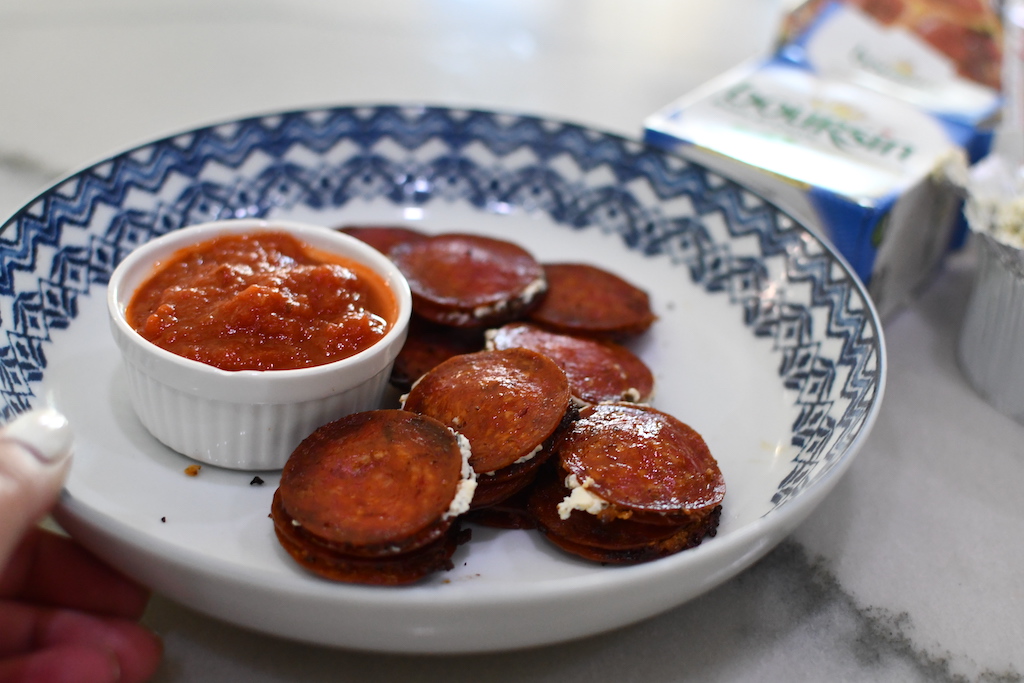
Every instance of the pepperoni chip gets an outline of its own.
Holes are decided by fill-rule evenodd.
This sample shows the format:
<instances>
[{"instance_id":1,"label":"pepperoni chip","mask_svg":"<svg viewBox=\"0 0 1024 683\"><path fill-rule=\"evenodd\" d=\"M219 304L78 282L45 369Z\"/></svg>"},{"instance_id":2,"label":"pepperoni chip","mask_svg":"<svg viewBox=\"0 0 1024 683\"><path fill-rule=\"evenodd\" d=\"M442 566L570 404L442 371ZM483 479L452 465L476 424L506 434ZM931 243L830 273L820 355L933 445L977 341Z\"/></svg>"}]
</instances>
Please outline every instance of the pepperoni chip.
<instances>
[{"instance_id":1,"label":"pepperoni chip","mask_svg":"<svg viewBox=\"0 0 1024 683\"><path fill-rule=\"evenodd\" d=\"M543 445L562 424L567 414L571 399L567 377L555 362L536 352L522 347L499 351L484 351L456 356L435 367L415 384L405 399L404 409L430 416L458 431L469 440L472 450L470 463L480 476L478 494L481 500L496 502L487 492L489 483L505 488L505 494L510 495L527 484L530 479L521 479L517 488L504 486L518 469L526 471L540 463L548 454Z\"/></svg>"},{"instance_id":2,"label":"pepperoni chip","mask_svg":"<svg viewBox=\"0 0 1024 683\"><path fill-rule=\"evenodd\" d=\"M460 327L475 327L499 325L520 317L535 306L546 289L544 271L529 252L510 242L475 235L451 233L399 244L393 247L388 255L408 280L412 294L414 312L437 323Z\"/></svg>"},{"instance_id":3,"label":"pepperoni chip","mask_svg":"<svg viewBox=\"0 0 1024 683\"><path fill-rule=\"evenodd\" d=\"M627 519L604 520L595 515L576 510L564 520L558 513L558 506L566 494L566 488L554 477L548 477L537 483L527 502L526 515L542 532L548 540L565 551L591 561L616 564L629 564L649 561L670 555L699 545L705 537L715 535L720 518L721 506L716 506L711 512L678 525L650 524Z\"/></svg>"},{"instance_id":4,"label":"pepperoni chip","mask_svg":"<svg viewBox=\"0 0 1024 683\"><path fill-rule=\"evenodd\" d=\"M481 328L457 328L438 324L414 315L410 321L409 330L406 340L394 363L390 379L391 384L402 391L408 391L416 380L437 365L454 356L481 350L485 347L484 330Z\"/></svg>"},{"instance_id":5,"label":"pepperoni chip","mask_svg":"<svg viewBox=\"0 0 1024 683\"><path fill-rule=\"evenodd\" d=\"M656 318L651 309L648 294L614 274L595 266L573 263L544 264L544 270L548 285L548 291L540 305L528 315L531 320L556 331L573 334L619 338L640 334L648 329Z\"/></svg>"},{"instance_id":6,"label":"pepperoni chip","mask_svg":"<svg viewBox=\"0 0 1024 683\"><path fill-rule=\"evenodd\" d=\"M589 406L580 411L580 417L563 433L555 447L561 465L591 492L609 503L605 516L618 516L663 523L708 513L722 502L725 492L725 484L717 463L701 436L689 426L672 416L647 406L620 403Z\"/></svg>"},{"instance_id":7,"label":"pepperoni chip","mask_svg":"<svg viewBox=\"0 0 1024 683\"><path fill-rule=\"evenodd\" d=\"M378 584L408 583L448 566L459 538L455 515L463 511L455 503L464 483L463 454L455 434L432 418L399 410L380 410L354 414L320 427L297 447L285 465L271 511L279 541L298 563L323 577L341 581Z\"/></svg>"},{"instance_id":8,"label":"pepperoni chip","mask_svg":"<svg viewBox=\"0 0 1024 683\"><path fill-rule=\"evenodd\" d=\"M725 488L719 468L700 435L674 417L648 407L628 404L604 404L583 408L578 419L560 435L553 448L560 464L554 476L544 478L535 486L526 508L545 537L560 548L583 558L606 563L636 563L660 558L698 545L706 536L716 534Z\"/></svg>"},{"instance_id":9,"label":"pepperoni chip","mask_svg":"<svg viewBox=\"0 0 1024 683\"><path fill-rule=\"evenodd\" d=\"M567 374L572 395L583 402L592 403L626 401L635 402L648 402L653 394L654 377L647 365L627 348L613 342L551 332L530 323L514 322L488 332L487 348L501 349L519 346L535 350L554 360Z\"/></svg>"},{"instance_id":10,"label":"pepperoni chip","mask_svg":"<svg viewBox=\"0 0 1024 683\"><path fill-rule=\"evenodd\" d=\"M402 226L345 226L337 229L340 231L350 235L370 245L382 253L387 255L394 246L402 243L427 239L427 234L414 229Z\"/></svg>"}]
</instances>

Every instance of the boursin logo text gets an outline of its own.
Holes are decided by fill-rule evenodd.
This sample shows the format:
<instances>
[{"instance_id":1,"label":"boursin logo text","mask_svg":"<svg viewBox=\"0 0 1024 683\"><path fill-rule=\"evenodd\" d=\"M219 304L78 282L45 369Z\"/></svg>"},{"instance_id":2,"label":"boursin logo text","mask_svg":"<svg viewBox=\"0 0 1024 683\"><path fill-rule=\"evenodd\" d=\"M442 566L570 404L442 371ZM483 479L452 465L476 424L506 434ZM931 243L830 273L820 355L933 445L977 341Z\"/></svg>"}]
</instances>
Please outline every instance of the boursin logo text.
<instances>
[{"instance_id":1,"label":"boursin logo text","mask_svg":"<svg viewBox=\"0 0 1024 683\"><path fill-rule=\"evenodd\" d=\"M924 79L919 77L914 68L914 63L906 59L889 61L877 58L867 49L861 45L857 45L850 51L850 59L858 67L865 71L890 80L914 87L926 87L929 83Z\"/></svg>"},{"instance_id":2,"label":"boursin logo text","mask_svg":"<svg viewBox=\"0 0 1024 683\"><path fill-rule=\"evenodd\" d=\"M912 156L915 150L912 144L895 139L884 131L871 130L867 116L860 110L846 103L818 100L804 103L788 101L778 96L760 91L751 83L745 81L720 94L714 104L749 119L754 119L776 130L782 128L791 135L823 141L846 153L867 154L902 162Z\"/></svg>"}]
</instances>

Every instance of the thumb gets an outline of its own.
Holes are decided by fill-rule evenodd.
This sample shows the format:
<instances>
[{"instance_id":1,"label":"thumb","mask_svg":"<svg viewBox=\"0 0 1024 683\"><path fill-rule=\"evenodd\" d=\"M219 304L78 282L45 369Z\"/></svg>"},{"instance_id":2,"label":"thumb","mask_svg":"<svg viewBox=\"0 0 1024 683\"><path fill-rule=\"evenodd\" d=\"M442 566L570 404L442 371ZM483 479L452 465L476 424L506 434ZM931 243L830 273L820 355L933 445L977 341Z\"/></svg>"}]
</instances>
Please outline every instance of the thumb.
<instances>
[{"instance_id":1,"label":"thumb","mask_svg":"<svg viewBox=\"0 0 1024 683\"><path fill-rule=\"evenodd\" d=\"M71 443L71 430L65 417L54 409L44 408L24 413L0 429L0 569L5 566L11 553L31 527L41 520L55 503L70 465Z\"/></svg>"}]
</instances>

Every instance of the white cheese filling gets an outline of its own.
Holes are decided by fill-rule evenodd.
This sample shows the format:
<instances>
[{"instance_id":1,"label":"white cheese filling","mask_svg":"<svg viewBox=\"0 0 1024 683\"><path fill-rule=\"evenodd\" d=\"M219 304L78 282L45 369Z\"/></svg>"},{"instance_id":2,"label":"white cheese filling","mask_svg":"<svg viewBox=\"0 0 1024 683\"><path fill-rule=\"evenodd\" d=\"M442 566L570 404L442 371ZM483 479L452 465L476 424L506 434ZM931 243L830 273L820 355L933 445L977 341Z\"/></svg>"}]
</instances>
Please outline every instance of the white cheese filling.
<instances>
[{"instance_id":1,"label":"white cheese filling","mask_svg":"<svg viewBox=\"0 0 1024 683\"><path fill-rule=\"evenodd\" d=\"M477 476L469 462L471 454L471 448L469 440L463 435L451 429L456 438L462 455L462 467L461 472L462 478L448 510L441 519L448 519L459 516L469 510L477 485Z\"/></svg>"},{"instance_id":2,"label":"white cheese filling","mask_svg":"<svg viewBox=\"0 0 1024 683\"><path fill-rule=\"evenodd\" d=\"M542 276L534 280L523 289L519 296L512 300L502 300L493 304L487 305L482 305L474 308L472 314L475 319L484 319L503 312L510 307L513 301L520 306L527 306L539 295L547 291L547 283L546 278Z\"/></svg>"},{"instance_id":3,"label":"white cheese filling","mask_svg":"<svg viewBox=\"0 0 1024 683\"><path fill-rule=\"evenodd\" d=\"M595 483L593 477L587 477L581 484L575 474L569 474L565 480L565 486L570 489L570 494L559 503L557 508L560 519L568 519L573 510L579 510L596 515L609 506L609 502L587 490Z\"/></svg>"},{"instance_id":4,"label":"white cheese filling","mask_svg":"<svg viewBox=\"0 0 1024 683\"><path fill-rule=\"evenodd\" d=\"M544 444L542 443L536 446L532 451L521 457L512 463L514 465L521 464L527 462L531 460L539 454L543 449Z\"/></svg>"}]
</instances>

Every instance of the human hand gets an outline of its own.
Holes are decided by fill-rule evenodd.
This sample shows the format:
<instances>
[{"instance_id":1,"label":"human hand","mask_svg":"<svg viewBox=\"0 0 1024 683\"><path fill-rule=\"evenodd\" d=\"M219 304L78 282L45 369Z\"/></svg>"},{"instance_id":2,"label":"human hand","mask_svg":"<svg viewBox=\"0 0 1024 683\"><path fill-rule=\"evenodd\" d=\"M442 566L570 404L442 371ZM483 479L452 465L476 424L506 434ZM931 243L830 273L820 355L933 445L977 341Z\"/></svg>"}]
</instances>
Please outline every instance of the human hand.
<instances>
[{"instance_id":1,"label":"human hand","mask_svg":"<svg viewBox=\"0 0 1024 683\"><path fill-rule=\"evenodd\" d=\"M0 429L0 683L19 681L92 683L119 681L123 683L147 681L155 672L163 652L159 639L137 623L148 601L148 591L99 561L70 539L38 528L37 524L54 505L71 462L71 434L66 419L56 411L45 409L28 412Z\"/></svg>"}]
</instances>

